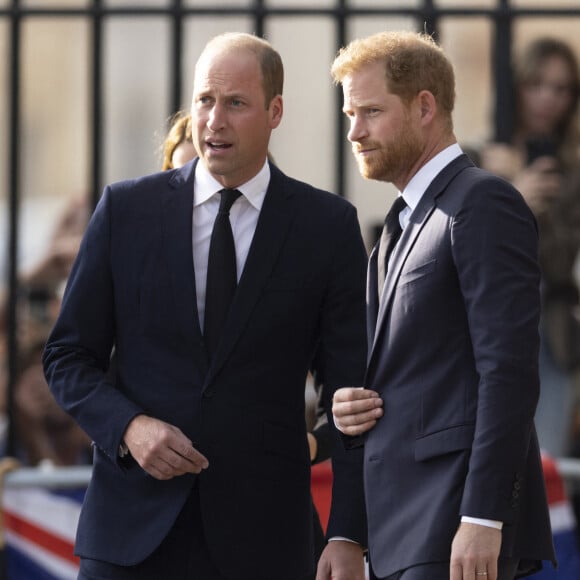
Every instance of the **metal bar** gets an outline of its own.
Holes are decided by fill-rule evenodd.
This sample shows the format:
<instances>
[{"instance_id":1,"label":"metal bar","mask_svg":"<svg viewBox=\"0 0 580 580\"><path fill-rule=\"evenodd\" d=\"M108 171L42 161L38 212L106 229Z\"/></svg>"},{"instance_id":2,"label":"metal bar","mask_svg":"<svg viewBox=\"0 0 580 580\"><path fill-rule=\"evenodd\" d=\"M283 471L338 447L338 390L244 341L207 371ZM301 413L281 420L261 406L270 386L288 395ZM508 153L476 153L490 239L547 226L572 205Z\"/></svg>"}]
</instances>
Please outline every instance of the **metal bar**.
<instances>
[{"instance_id":1,"label":"metal bar","mask_svg":"<svg viewBox=\"0 0 580 580\"><path fill-rule=\"evenodd\" d=\"M336 96L335 147L335 182L334 191L343 198L345 196L346 188L346 144L345 139L346 127L346 123L343 111L343 97L342 90L337 86L335 92ZM347 4L346 0L337 0L336 28L336 46L337 50L347 44L346 19Z\"/></svg>"},{"instance_id":2,"label":"metal bar","mask_svg":"<svg viewBox=\"0 0 580 580\"><path fill-rule=\"evenodd\" d=\"M425 33L431 36L439 42L437 27L439 18L438 14L438 10L435 8L433 0L424 0L424 5L422 10L423 28Z\"/></svg>"},{"instance_id":3,"label":"metal bar","mask_svg":"<svg viewBox=\"0 0 580 580\"><path fill-rule=\"evenodd\" d=\"M92 100L91 107L92 111L91 118L91 196L92 206L95 207L100 196L103 185L102 170L103 133L102 92L102 29L103 25L102 10L102 0L93 0L92 42L91 95Z\"/></svg>"},{"instance_id":4,"label":"metal bar","mask_svg":"<svg viewBox=\"0 0 580 580\"><path fill-rule=\"evenodd\" d=\"M7 415L9 419L6 447L6 453L14 454L16 443L16 436L13 418L14 400L14 391L18 374L19 347L18 342L18 272L19 226L20 178L20 144L19 140L20 130L21 48L21 20L16 14L11 23L10 56L10 127L9 150L9 217L8 270L7 333L8 375L6 398ZM19 0L12 0L14 9L18 8Z\"/></svg>"},{"instance_id":5,"label":"metal bar","mask_svg":"<svg viewBox=\"0 0 580 580\"><path fill-rule=\"evenodd\" d=\"M335 7L265 7L259 10L265 15L276 16L335 16L341 12L346 16L367 16L371 17L383 15L424 17L426 8L411 8L405 5L386 7L346 7L343 9ZM92 8L73 7L53 8L31 7L6 8L2 7L0 11L0 17L24 16L29 17L78 17L89 16L94 13ZM580 7L575 8L569 7L546 7L528 8L513 7L509 9L513 17L530 17L534 18L576 16L580 15ZM128 7L104 6L99 12L105 16L164 16L171 12L172 8L162 7ZM198 7L188 6L182 8L182 13L187 16L200 15L245 15L255 13L255 8L250 7L230 6L223 6L217 7ZM433 9L433 14L439 17L463 17L472 18L478 16L493 18L498 12L498 8L485 8L481 7L465 8L439 7ZM343 0L337 0L340 4Z\"/></svg>"},{"instance_id":6,"label":"metal bar","mask_svg":"<svg viewBox=\"0 0 580 580\"><path fill-rule=\"evenodd\" d=\"M513 126L513 108L511 55L512 37L512 14L509 0L498 0L498 10L495 17L495 33L493 47L493 64L492 68L495 82L494 136L497 142L510 142Z\"/></svg>"},{"instance_id":7,"label":"metal bar","mask_svg":"<svg viewBox=\"0 0 580 580\"><path fill-rule=\"evenodd\" d=\"M72 466L70 467L50 467L28 468L19 468L6 474L3 485L7 488L39 487L50 488L73 488L86 487L90 480L92 472L92 466Z\"/></svg>"},{"instance_id":8,"label":"metal bar","mask_svg":"<svg viewBox=\"0 0 580 580\"><path fill-rule=\"evenodd\" d=\"M580 459L570 458L561 458L556 460L558 471L562 478L568 480L572 480L576 482L580 482Z\"/></svg>"},{"instance_id":9,"label":"metal bar","mask_svg":"<svg viewBox=\"0 0 580 580\"><path fill-rule=\"evenodd\" d=\"M252 10L254 17L255 28L254 32L256 36L260 37L264 37L265 29L265 14L269 12L265 7L264 0L255 0Z\"/></svg>"},{"instance_id":10,"label":"metal bar","mask_svg":"<svg viewBox=\"0 0 580 580\"><path fill-rule=\"evenodd\" d=\"M92 472L92 466L87 466L19 468L6 474L5 479L5 487L10 488L35 487L60 488L74 488L88 485ZM561 478L571 481L580 481L580 459L572 458L560 458L555 460Z\"/></svg>"},{"instance_id":11,"label":"metal bar","mask_svg":"<svg viewBox=\"0 0 580 580\"><path fill-rule=\"evenodd\" d=\"M183 85L182 80L183 76L182 71L183 35L183 11L182 0L173 0L173 15L171 23L171 27L172 31L169 69L171 76L170 82L171 86L170 100L171 106L171 114L176 113L182 106L181 98Z\"/></svg>"}]
</instances>

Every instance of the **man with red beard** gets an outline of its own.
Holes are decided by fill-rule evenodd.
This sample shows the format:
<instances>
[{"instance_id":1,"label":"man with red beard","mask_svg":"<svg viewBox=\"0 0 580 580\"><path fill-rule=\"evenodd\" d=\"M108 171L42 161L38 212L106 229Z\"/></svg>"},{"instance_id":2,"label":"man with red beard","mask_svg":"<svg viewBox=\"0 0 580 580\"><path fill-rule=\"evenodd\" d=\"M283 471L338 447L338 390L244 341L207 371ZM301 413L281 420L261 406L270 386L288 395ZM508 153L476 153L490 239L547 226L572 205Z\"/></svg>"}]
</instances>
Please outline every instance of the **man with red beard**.
<instances>
[{"instance_id":1,"label":"man with red beard","mask_svg":"<svg viewBox=\"0 0 580 580\"><path fill-rule=\"evenodd\" d=\"M430 36L408 32L385 32L355 41L339 52L331 72L344 91L344 112L350 120L349 139L362 176L395 184L400 194L386 220L382 238L370 257L367 292L369 356L364 388L343 388L334 393L334 419L348 447L365 446L364 472L372 578L394 580L509 580L537 570L542 560L555 560L540 459L533 418L539 394L538 363L540 301L536 222L522 197L510 184L475 167L458 145L453 131L454 75L451 63Z\"/></svg>"}]
</instances>

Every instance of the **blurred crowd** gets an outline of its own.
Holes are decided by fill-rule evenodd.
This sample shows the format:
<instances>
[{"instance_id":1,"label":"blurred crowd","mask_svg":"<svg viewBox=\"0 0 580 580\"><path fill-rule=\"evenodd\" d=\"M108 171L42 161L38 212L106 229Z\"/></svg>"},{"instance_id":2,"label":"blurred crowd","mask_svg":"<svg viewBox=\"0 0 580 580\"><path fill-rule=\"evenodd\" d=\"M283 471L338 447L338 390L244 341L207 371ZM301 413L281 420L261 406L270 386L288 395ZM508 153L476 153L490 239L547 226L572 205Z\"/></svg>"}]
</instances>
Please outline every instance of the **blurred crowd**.
<instances>
[{"instance_id":1,"label":"blurred crowd","mask_svg":"<svg viewBox=\"0 0 580 580\"><path fill-rule=\"evenodd\" d=\"M87 462L89 458L90 441L74 421L57 405L48 389L41 364L41 355L46 339L59 311L60 300L67 277L78 250L90 213L88 197L77 197L68 203L55 226L44 252L30 269L20 274L17 307L17 325L18 359L16 363L17 376L14 384L13 403L14 438L17 444L15 454L20 461L29 465L70 465ZM2 305L1 321L2 327L1 339L2 371L0 406L1 413L5 418L8 412L6 392L7 382L6 346L7 304L6 300Z\"/></svg>"}]
</instances>

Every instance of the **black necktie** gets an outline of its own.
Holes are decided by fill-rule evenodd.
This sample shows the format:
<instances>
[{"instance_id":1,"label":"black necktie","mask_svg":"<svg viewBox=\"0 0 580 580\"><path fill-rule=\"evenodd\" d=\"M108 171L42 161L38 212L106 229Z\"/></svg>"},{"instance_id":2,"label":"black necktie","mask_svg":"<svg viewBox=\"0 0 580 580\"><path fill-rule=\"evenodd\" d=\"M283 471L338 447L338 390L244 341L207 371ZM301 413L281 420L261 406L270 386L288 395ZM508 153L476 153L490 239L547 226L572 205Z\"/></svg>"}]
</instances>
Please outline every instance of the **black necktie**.
<instances>
[{"instance_id":1,"label":"black necktie","mask_svg":"<svg viewBox=\"0 0 580 580\"><path fill-rule=\"evenodd\" d=\"M386 216L379 245L377 261L378 277L378 288L379 300L381 296L388 267L389 257L402 232L399 219L399 214L407 205L402 196L399 196L394 202Z\"/></svg>"},{"instance_id":2,"label":"black necktie","mask_svg":"<svg viewBox=\"0 0 580 580\"><path fill-rule=\"evenodd\" d=\"M204 323L204 334L207 350L211 358L215 352L230 305L237 286L237 278L235 245L229 217L229 211L234 202L241 194L238 190L222 189L219 209L213 227L209 248Z\"/></svg>"}]
</instances>

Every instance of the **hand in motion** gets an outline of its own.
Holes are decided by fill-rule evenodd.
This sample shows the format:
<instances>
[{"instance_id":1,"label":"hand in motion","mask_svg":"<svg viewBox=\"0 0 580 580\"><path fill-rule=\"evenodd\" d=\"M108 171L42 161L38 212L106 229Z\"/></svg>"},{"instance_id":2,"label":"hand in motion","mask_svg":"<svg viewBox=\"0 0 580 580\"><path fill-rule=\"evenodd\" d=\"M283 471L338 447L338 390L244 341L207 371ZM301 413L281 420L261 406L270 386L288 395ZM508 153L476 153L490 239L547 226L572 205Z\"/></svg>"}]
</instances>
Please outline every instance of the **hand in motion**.
<instances>
[{"instance_id":1,"label":"hand in motion","mask_svg":"<svg viewBox=\"0 0 580 580\"><path fill-rule=\"evenodd\" d=\"M450 580L497 580L498 566L498 560L501 546L502 532L498 529L481 525L463 522L459 526L452 544L450 571Z\"/></svg>"},{"instance_id":2,"label":"hand in motion","mask_svg":"<svg viewBox=\"0 0 580 580\"><path fill-rule=\"evenodd\" d=\"M339 540L334 540L329 542L322 552L319 562L317 571L316 580L364 580L365 576L363 550L359 544L347 541Z\"/></svg>"},{"instance_id":3,"label":"hand in motion","mask_svg":"<svg viewBox=\"0 0 580 580\"><path fill-rule=\"evenodd\" d=\"M368 389L349 387L337 389L334 395L332 410L336 426L343 433L347 435L354 436L359 435L373 428L377 421L383 414L382 406L383 402L377 392Z\"/></svg>"},{"instance_id":4,"label":"hand in motion","mask_svg":"<svg viewBox=\"0 0 580 580\"><path fill-rule=\"evenodd\" d=\"M142 468L153 477L160 480L167 480L188 473L198 474L209 465L208 460L194 448L191 441L175 426L145 415L137 415L129 424L125 432L124 441L133 457Z\"/></svg>"}]
</instances>

